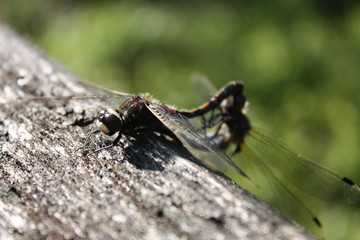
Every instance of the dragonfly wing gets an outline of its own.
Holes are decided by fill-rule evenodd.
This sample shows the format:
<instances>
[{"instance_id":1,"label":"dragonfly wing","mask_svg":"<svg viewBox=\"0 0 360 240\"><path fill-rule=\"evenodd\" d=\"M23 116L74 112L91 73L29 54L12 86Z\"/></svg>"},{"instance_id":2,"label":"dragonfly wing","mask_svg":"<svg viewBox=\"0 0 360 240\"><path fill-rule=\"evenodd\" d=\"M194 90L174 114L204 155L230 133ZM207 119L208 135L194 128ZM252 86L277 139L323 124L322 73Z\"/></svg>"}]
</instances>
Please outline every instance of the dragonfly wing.
<instances>
[{"instance_id":1,"label":"dragonfly wing","mask_svg":"<svg viewBox=\"0 0 360 240\"><path fill-rule=\"evenodd\" d=\"M240 156L242 161L245 165L249 163L257 167L253 169L254 173L254 176L258 175L260 177L255 179L260 185L260 188L254 188L251 186L249 186L255 194L260 195L265 199L274 207L285 213L286 213L293 217L298 221L302 223L310 230L316 233L320 233L318 228L322 226L319 221L315 216L315 215L302 201L289 190L285 184L283 184L263 160L263 156L256 151L247 145L243 145Z\"/></svg>"},{"instance_id":2,"label":"dragonfly wing","mask_svg":"<svg viewBox=\"0 0 360 240\"><path fill-rule=\"evenodd\" d=\"M135 95L131 94L114 90L109 89L105 87L101 86L98 85L81 79L77 79L78 82L86 86L89 86L93 88L109 94L116 95L122 97L129 98Z\"/></svg>"},{"instance_id":3,"label":"dragonfly wing","mask_svg":"<svg viewBox=\"0 0 360 240\"><path fill-rule=\"evenodd\" d=\"M253 129L245 139L245 144L250 148L257 153L262 164L279 178L287 180L301 190L323 200L342 203L356 203L360 202L360 190L358 186L350 180L330 170L307 158L299 154L294 153L289 147L259 130Z\"/></svg>"},{"instance_id":4,"label":"dragonfly wing","mask_svg":"<svg viewBox=\"0 0 360 240\"><path fill-rule=\"evenodd\" d=\"M78 96L74 95L62 96L24 96L20 97L20 96L10 101L10 102L27 101L45 101L50 100L48 101L55 100L81 100L102 99L117 99L125 100L129 98L133 97L136 95L127 93L115 91L99 86L95 84L86 82L81 80L79 80L81 84L94 88L100 91L97 95L86 95ZM103 95L104 92L108 93L107 95Z\"/></svg>"},{"instance_id":5,"label":"dragonfly wing","mask_svg":"<svg viewBox=\"0 0 360 240\"><path fill-rule=\"evenodd\" d=\"M201 128L197 127L187 118L176 111L172 109L156 104L151 103L147 103L146 105L149 110L168 128L169 128L191 153L198 157L204 154L206 155L206 159L200 158L205 165L213 169L223 172L229 167L237 172L251 181L247 174L236 165L232 161L219 147L216 143L207 137L205 133Z\"/></svg>"},{"instance_id":6,"label":"dragonfly wing","mask_svg":"<svg viewBox=\"0 0 360 240\"><path fill-rule=\"evenodd\" d=\"M209 100L217 91L217 90L215 87L207 77L207 76L201 73L195 73L191 76L193 88L194 89L196 90L196 94L201 102L205 102Z\"/></svg>"}]
</instances>

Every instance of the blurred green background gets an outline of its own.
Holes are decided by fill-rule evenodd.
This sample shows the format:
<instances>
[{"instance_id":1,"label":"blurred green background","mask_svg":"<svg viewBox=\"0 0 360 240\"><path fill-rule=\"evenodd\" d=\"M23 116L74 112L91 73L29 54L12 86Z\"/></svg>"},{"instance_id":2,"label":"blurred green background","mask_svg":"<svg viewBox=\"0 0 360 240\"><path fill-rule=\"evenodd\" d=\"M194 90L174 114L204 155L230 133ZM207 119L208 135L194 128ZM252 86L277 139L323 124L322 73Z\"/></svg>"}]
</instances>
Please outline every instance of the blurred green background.
<instances>
[{"instance_id":1,"label":"blurred green background","mask_svg":"<svg viewBox=\"0 0 360 240\"><path fill-rule=\"evenodd\" d=\"M348 0L327 0L221 1L152 1L141 0L115 1L94 0L90 1L72 0L0 0L0 18L42 48L45 52L83 78L110 88L133 93L148 92L163 102L183 108L191 108L200 104L190 83L190 76L195 72L203 72L219 88L231 80L240 80L244 82L246 95L251 104L249 113L254 125L259 126L278 136L294 149L360 183L360 138L359 124L360 96L359 92L360 80L360 2ZM323 224L326 239L360 239L360 204L353 206L326 205L318 215Z\"/></svg>"}]
</instances>

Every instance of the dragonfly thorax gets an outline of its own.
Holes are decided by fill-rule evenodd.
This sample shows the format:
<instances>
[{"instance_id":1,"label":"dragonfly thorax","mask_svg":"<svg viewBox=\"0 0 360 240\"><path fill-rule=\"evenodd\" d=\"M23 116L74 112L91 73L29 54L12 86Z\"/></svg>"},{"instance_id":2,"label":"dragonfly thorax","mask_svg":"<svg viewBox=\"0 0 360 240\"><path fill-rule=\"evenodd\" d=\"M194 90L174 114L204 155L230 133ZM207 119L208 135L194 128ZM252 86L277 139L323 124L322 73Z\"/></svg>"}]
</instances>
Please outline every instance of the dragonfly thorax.
<instances>
[{"instance_id":1,"label":"dragonfly thorax","mask_svg":"<svg viewBox=\"0 0 360 240\"><path fill-rule=\"evenodd\" d=\"M99 114L98 118L96 122L96 126L97 126L99 130L107 135L112 135L120 131L123 124L123 119L122 114L118 111L114 109L106 109L100 111Z\"/></svg>"}]
</instances>

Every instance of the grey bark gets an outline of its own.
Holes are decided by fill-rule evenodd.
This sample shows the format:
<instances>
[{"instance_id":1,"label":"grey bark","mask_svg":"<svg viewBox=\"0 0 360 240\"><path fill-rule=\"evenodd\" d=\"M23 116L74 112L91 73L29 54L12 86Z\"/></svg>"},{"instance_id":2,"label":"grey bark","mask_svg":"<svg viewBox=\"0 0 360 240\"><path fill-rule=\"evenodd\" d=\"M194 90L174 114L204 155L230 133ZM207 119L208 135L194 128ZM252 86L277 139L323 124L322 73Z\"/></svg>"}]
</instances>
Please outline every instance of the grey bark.
<instances>
[{"instance_id":1,"label":"grey bark","mask_svg":"<svg viewBox=\"0 0 360 240\"><path fill-rule=\"evenodd\" d=\"M309 233L262 202L228 178L218 175L198 164L190 154L178 143L153 134L145 134L139 138L122 138L122 144L95 154L82 150L74 151L84 143L87 133L95 128L90 124L99 109L113 106L107 102L99 99L70 101L10 101L18 96L83 95L91 95L95 93L94 89L79 82L77 78L52 61L32 45L18 36L4 25L0 25L0 149L0 239L262 239L315 239ZM91 144L85 149L93 149L111 142L111 138L100 135L91 138Z\"/></svg>"}]
</instances>

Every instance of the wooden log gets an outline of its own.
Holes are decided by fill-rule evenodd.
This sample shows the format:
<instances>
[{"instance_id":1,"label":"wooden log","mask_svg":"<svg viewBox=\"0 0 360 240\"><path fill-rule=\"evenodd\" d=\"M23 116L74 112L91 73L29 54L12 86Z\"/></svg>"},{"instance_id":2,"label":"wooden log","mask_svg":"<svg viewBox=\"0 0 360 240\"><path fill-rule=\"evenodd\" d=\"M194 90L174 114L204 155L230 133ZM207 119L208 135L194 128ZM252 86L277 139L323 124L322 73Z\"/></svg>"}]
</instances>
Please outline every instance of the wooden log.
<instances>
[{"instance_id":1,"label":"wooden log","mask_svg":"<svg viewBox=\"0 0 360 240\"><path fill-rule=\"evenodd\" d=\"M113 106L109 102L99 99L64 101L10 101L16 97L61 95L65 96L94 95L96 90L81 83L79 79L49 59L31 44L21 38L5 25L0 25L0 149L0 239L188 239L316 239L302 228L277 212L229 179L213 172L198 164L179 142L171 141L155 134L145 134L138 138L123 138L118 146L95 153L84 154L83 150L75 151L84 144L87 133L95 129L92 122L100 109ZM114 140L98 134L90 139L91 143L85 149L95 149Z\"/></svg>"}]
</instances>

